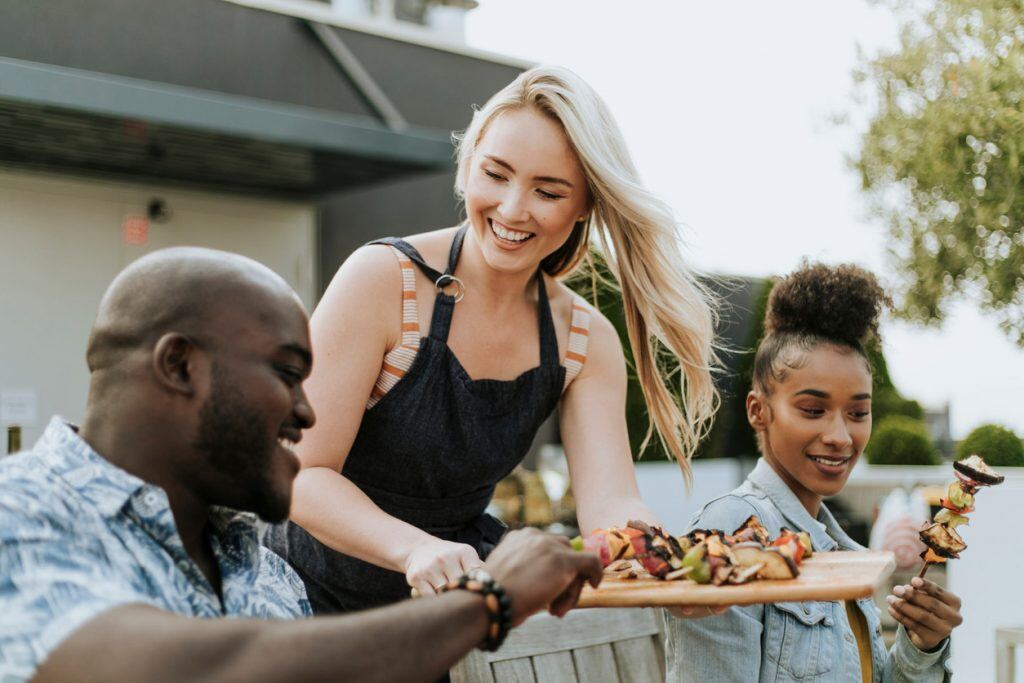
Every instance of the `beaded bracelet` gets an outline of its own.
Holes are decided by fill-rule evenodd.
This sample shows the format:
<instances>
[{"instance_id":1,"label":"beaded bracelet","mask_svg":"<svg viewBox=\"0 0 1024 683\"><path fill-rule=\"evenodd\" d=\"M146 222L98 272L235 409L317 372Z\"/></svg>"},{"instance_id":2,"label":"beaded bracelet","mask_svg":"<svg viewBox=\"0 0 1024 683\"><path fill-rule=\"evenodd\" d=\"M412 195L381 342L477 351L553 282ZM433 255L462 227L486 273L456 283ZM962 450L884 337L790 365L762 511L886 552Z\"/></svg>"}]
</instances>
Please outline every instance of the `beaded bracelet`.
<instances>
[{"instance_id":1,"label":"beaded bracelet","mask_svg":"<svg viewBox=\"0 0 1024 683\"><path fill-rule=\"evenodd\" d=\"M511 601L504 588L499 584L485 571L478 568L471 571L455 580L451 581L440 588L440 592L447 592L452 590L461 589L477 593L483 596L488 615L488 628L486 638L478 648L492 652L498 649L504 641L511 627L512 616L511 611Z\"/></svg>"}]
</instances>

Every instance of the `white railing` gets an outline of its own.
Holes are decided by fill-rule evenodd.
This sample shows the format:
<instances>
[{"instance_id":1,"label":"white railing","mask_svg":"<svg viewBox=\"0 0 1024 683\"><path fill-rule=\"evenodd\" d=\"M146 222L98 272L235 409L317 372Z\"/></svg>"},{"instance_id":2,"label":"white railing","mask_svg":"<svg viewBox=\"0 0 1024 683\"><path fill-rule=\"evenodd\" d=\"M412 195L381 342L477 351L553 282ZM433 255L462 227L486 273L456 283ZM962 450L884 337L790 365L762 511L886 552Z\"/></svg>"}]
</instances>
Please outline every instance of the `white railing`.
<instances>
[{"instance_id":1,"label":"white railing","mask_svg":"<svg viewBox=\"0 0 1024 683\"><path fill-rule=\"evenodd\" d=\"M1016 683L1016 651L1019 646L1024 646L1024 627L1019 628L996 628L996 683Z\"/></svg>"},{"instance_id":2,"label":"white railing","mask_svg":"<svg viewBox=\"0 0 1024 683\"><path fill-rule=\"evenodd\" d=\"M426 2L422 24L416 24L428 27L436 34L454 41L465 42L465 22L466 14L476 3L456 2ZM397 15L394 0L330 0L331 7L342 16L372 21L385 25L395 26L405 24Z\"/></svg>"},{"instance_id":3,"label":"white railing","mask_svg":"<svg viewBox=\"0 0 1024 683\"><path fill-rule=\"evenodd\" d=\"M465 16L471 5L454 0L431 7L426 15L426 25L396 19L393 11L385 12L360 0L338 0L338 6L316 0L221 0L237 5L294 17L435 49L522 69L533 67L531 62L467 45L464 36Z\"/></svg>"}]
</instances>

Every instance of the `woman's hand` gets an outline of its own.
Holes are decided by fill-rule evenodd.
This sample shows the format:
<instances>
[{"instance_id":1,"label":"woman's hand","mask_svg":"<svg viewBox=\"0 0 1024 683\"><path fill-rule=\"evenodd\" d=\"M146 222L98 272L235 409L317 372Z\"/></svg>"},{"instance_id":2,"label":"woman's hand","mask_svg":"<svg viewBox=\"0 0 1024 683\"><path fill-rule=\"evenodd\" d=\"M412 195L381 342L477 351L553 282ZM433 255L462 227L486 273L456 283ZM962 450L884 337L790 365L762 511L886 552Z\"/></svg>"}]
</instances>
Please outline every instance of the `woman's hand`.
<instances>
[{"instance_id":1,"label":"woman's hand","mask_svg":"<svg viewBox=\"0 0 1024 683\"><path fill-rule=\"evenodd\" d=\"M422 596L435 594L439 587L461 576L471 569L482 566L483 563L473 547L465 544L446 541L433 537L415 546L406 558L405 569L407 583Z\"/></svg>"},{"instance_id":2,"label":"woman's hand","mask_svg":"<svg viewBox=\"0 0 1024 683\"><path fill-rule=\"evenodd\" d=\"M916 577L911 580L910 585L894 586L893 594L887 597L890 615L904 626L912 643L919 649L926 652L933 651L949 636L953 628L961 624L963 620L960 611L961 601L958 596L941 588L931 581Z\"/></svg>"}]
</instances>

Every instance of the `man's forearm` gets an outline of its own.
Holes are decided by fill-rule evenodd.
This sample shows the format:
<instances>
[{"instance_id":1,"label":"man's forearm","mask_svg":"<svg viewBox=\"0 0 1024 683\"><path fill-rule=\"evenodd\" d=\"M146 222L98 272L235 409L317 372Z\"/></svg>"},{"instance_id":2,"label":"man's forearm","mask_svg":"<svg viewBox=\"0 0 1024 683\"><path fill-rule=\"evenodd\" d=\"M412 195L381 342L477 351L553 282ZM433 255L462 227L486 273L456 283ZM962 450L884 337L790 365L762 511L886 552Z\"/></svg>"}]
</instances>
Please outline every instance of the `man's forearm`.
<instances>
[{"instance_id":1,"label":"man's forearm","mask_svg":"<svg viewBox=\"0 0 1024 683\"><path fill-rule=\"evenodd\" d=\"M139 605L120 607L97 617L75 632L51 654L34 679L38 683L62 682L189 681L313 682L346 680L373 681L434 681L483 639L488 621L481 596L463 591L455 592L352 615L287 622L250 620L200 620L177 616Z\"/></svg>"},{"instance_id":2,"label":"man's forearm","mask_svg":"<svg viewBox=\"0 0 1024 683\"><path fill-rule=\"evenodd\" d=\"M464 591L457 591L440 596L405 602L401 604L352 616L293 624L295 632L281 635L268 633L252 646L253 654L279 647L293 650L287 661L276 660L271 654L262 666L274 666L275 675L242 678L255 681L343 680L376 681L434 681L467 653L483 641L487 626L487 617L481 596ZM302 661L323 657L323 668L309 671L311 678L295 677L295 672L303 668ZM324 626L319 621L338 622ZM336 632L321 634L325 628Z\"/></svg>"}]
</instances>

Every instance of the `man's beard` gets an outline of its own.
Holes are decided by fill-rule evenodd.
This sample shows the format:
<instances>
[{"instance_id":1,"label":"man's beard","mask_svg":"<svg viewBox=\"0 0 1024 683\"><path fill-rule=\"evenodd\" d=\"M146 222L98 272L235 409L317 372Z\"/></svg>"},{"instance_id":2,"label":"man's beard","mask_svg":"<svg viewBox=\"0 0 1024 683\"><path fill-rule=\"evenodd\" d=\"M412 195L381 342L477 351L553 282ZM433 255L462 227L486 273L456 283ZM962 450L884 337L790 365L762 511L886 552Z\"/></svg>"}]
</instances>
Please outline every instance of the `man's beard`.
<instances>
[{"instance_id":1,"label":"man's beard","mask_svg":"<svg viewBox=\"0 0 1024 683\"><path fill-rule=\"evenodd\" d=\"M211 375L211 391L199 414L199 428L195 446L201 452L206 454L208 464L222 476L217 479L228 481L233 490L213 492L220 504L243 511L253 512L266 522L277 523L287 519L291 495L278 493L273 483L273 458L277 440L268 440L266 432L267 420L233 383L227 374L214 364Z\"/></svg>"}]
</instances>

